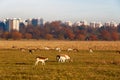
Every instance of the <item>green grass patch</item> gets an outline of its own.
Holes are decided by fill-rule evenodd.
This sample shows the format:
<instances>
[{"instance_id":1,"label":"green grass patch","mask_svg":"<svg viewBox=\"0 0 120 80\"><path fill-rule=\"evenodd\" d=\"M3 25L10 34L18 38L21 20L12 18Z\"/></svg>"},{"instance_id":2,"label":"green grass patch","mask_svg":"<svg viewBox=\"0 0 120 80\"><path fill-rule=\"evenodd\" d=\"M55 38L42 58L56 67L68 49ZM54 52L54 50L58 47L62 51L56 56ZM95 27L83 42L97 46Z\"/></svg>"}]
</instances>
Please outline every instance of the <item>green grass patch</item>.
<instances>
[{"instance_id":1,"label":"green grass patch","mask_svg":"<svg viewBox=\"0 0 120 80\"><path fill-rule=\"evenodd\" d=\"M0 50L0 80L120 80L120 54L115 53L115 51L111 51L107 50L108 51L103 51L97 50L93 52L95 53L90 53L86 50L82 50L78 52L72 51L71 52L63 51L59 53L60 52L52 50L50 51L38 50L33 53L34 54L29 54L28 51L22 52L20 50L14 49L2 49L4 50ZM68 54L71 58L73 61L74 62L58 63L56 60L56 55L58 54ZM35 57L38 56L42 56L47 57L50 59L45 63L47 64L44 66L40 65L42 64L40 62L39 65L36 66L34 65L36 60Z\"/></svg>"}]
</instances>

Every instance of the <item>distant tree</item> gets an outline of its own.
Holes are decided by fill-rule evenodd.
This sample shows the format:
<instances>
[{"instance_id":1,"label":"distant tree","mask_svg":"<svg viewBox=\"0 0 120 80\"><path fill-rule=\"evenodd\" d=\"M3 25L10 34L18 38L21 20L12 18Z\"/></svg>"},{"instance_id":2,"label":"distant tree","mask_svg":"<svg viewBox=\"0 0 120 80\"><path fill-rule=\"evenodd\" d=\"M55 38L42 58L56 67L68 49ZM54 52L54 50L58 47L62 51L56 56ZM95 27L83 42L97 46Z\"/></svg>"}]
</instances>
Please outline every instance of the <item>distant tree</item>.
<instances>
[{"instance_id":1,"label":"distant tree","mask_svg":"<svg viewBox=\"0 0 120 80\"><path fill-rule=\"evenodd\" d=\"M117 30L120 34L120 23L117 27Z\"/></svg>"},{"instance_id":2,"label":"distant tree","mask_svg":"<svg viewBox=\"0 0 120 80\"><path fill-rule=\"evenodd\" d=\"M63 40L65 39L64 36L65 35L61 33L59 34L58 35L58 39Z\"/></svg>"},{"instance_id":3,"label":"distant tree","mask_svg":"<svg viewBox=\"0 0 120 80\"><path fill-rule=\"evenodd\" d=\"M75 37L74 32L73 34L72 30L68 29L66 29L66 33L68 38L71 40L73 40Z\"/></svg>"},{"instance_id":4,"label":"distant tree","mask_svg":"<svg viewBox=\"0 0 120 80\"><path fill-rule=\"evenodd\" d=\"M49 34L46 34L45 36L45 40L46 39L48 40L53 39L53 35Z\"/></svg>"},{"instance_id":5,"label":"distant tree","mask_svg":"<svg viewBox=\"0 0 120 80\"><path fill-rule=\"evenodd\" d=\"M93 40L98 40L97 35L93 34L92 33L89 37L89 40L95 41Z\"/></svg>"},{"instance_id":6,"label":"distant tree","mask_svg":"<svg viewBox=\"0 0 120 80\"><path fill-rule=\"evenodd\" d=\"M61 21L53 21L52 23L51 21L51 26L54 27L59 27L61 25Z\"/></svg>"},{"instance_id":7,"label":"distant tree","mask_svg":"<svg viewBox=\"0 0 120 80\"><path fill-rule=\"evenodd\" d=\"M83 40L81 41L85 40L85 35L81 34L77 34L76 37L77 40Z\"/></svg>"},{"instance_id":8,"label":"distant tree","mask_svg":"<svg viewBox=\"0 0 120 80\"><path fill-rule=\"evenodd\" d=\"M34 29L32 26L28 26L26 29L26 33L33 33Z\"/></svg>"},{"instance_id":9,"label":"distant tree","mask_svg":"<svg viewBox=\"0 0 120 80\"><path fill-rule=\"evenodd\" d=\"M93 27L88 27L87 30L88 33L93 33L94 29Z\"/></svg>"},{"instance_id":10,"label":"distant tree","mask_svg":"<svg viewBox=\"0 0 120 80\"><path fill-rule=\"evenodd\" d=\"M86 30L76 30L78 31L74 32L76 36L80 34L81 35L82 35L86 36L87 34Z\"/></svg>"},{"instance_id":11,"label":"distant tree","mask_svg":"<svg viewBox=\"0 0 120 80\"><path fill-rule=\"evenodd\" d=\"M32 39L32 35L29 33L25 33L24 36L26 39Z\"/></svg>"},{"instance_id":12,"label":"distant tree","mask_svg":"<svg viewBox=\"0 0 120 80\"><path fill-rule=\"evenodd\" d=\"M111 36L114 41L119 40L119 34L117 32L113 32L112 31Z\"/></svg>"},{"instance_id":13,"label":"distant tree","mask_svg":"<svg viewBox=\"0 0 120 80\"><path fill-rule=\"evenodd\" d=\"M17 40L21 39L22 38L22 34L20 32L16 31L12 31L11 34L12 39Z\"/></svg>"},{"instance_id":14,"label":"distant tree","mask_svg":"<svg viewBox=\"0 0 120 80\"><path fill-rule=\"evenodd\" d=\"M40 39L41 33L39 28L34 28L33 33L33 35L32 35L34 39Z\"/></svg>"},{"instance_id":15,"label":"distant tree","mask_svg":"<svg viewBox=\"0 0 120 80\"><path fill-rule=\"evenodd\" d=\"M2 32L4 33L0 36L3 38L7 40L11 38L11 36L9 32Z\"/></svg>"},{"instance_id":16,"label":"distant tree","mask_svg":"<svg viewBox=\"0 0 120 80\"><path fill-rule=\"evenodd\" d=\"M102 30L101 32L101 36L103 40L111 40L111 34L106 30Z\"/></svg>"},{"instance_id":17,"label":"distant tree","mask_svg":"<svg viewBox=\"0 0 120 80\"><path fill-rule=\"evenodd\" d=\"M24 23L20 23L20 25L19 32L23 34L27 33L26 32L26 25L25 27Z\"/></svg>"},{"instance_id":18,"label":"distant tree","mask_svg":"<svg viewBox=\"0 0 120 80\"><path fill-rule=\"evenodd\" d=\"M73 33L68 33L68 38L71 40L73 40L75 36Z\"/></svg>"},{"instance_id":19,"label":"distant tree","mask_svg":"<svg viewBox=\"0 0 120 80\"><path fill-rule=\"evenodd\" d=\"M83 26L77 26L79 30L85 30L85 27Z\"/></svg>"}]
</instances>

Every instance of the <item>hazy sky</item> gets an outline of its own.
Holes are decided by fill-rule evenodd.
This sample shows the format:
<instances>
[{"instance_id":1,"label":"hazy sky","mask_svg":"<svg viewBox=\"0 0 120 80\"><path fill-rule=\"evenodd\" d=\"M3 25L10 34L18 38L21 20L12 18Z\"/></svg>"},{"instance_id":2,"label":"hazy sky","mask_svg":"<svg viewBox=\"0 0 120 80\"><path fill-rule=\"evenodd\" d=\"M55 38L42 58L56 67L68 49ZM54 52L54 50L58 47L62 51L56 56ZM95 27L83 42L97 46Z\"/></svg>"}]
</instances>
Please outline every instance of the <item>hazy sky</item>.
<instances>
[{"instance_id":1,"label":"hazy sky","mask_svg":"<svg viewBox=\"0 0 120 80\"><path fill-rule=\"evenodd\" d=\"M74 21L86 20L89 21L103 21L101 22L109 21L113 21L120 22L120 0L0 0L0 17L1 19L6 18L15 18L13 17L20 18L24 18L22 19L29 18L35 18L42 17L44 20L49 21L53 20Z\"/></svg>"}]
</instances>

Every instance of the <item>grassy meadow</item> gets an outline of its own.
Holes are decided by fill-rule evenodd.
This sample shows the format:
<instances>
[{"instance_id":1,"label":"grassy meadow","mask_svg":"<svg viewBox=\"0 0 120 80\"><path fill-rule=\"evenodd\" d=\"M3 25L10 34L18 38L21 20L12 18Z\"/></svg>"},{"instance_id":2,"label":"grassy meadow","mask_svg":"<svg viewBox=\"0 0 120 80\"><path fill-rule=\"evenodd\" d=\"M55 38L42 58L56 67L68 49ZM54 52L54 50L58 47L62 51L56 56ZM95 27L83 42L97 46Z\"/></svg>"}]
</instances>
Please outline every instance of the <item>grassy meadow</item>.
<instances>
[{"instance_id":1,"label":"grassy meadow","mask_svg":"<svg viewBox=\"0 0 120 80\"><path fill-rule=\"evenodd\" d=\"M95 50L120 50L120 41L66 41L52 40L54 41L50 40L51 41L47 40L21 40L23 41L19 40L21 41L5 40L7 41L3 40L3 42L1 39L0 44L0 49L11 49L12 46L15 46L17 48L37 48L44 49L45 46L47 46L51 48L59 47L64 50L66 50L68 48L76 48L80 50L88 50L88 48L91 48Z\"/></svg>"},{"instance_id":2,"label":"grassy meadow","mask_svg":"<svg viewBox=\"0 0 120 80\"><path fill-rule=\"evenodd\" d=\"M75 41L0 41L0 80L120 80L120 54L115 52L115 50L119 50L120 46L120 42L87 42L81 41L83 42ZM48 46L52 48L60 46L64 51L59 52L54 50L47 51L43 50L36 50L33 54L29 54L27 49L25 52L21 52L18 48L24 47L27 48L34 48L36 47L43 48L43 46ZM56 54L67 54L72 58L73 62L60 63L56 62ZM38 56L48 57L49 59L46 63L46 65L44 66L39 63L40 64L36 66L34 65L36 60L35 57ZM78 48L79 50L79 52L74 51L68 52L64 50L68 48ZM94 51L93 53L89 53L88 48L91 47L95 50ZM14 49L11 48L11 44L17 47ZM99 48L99 47L103 47L104 48Z\"/></svg>"}]
</instances>

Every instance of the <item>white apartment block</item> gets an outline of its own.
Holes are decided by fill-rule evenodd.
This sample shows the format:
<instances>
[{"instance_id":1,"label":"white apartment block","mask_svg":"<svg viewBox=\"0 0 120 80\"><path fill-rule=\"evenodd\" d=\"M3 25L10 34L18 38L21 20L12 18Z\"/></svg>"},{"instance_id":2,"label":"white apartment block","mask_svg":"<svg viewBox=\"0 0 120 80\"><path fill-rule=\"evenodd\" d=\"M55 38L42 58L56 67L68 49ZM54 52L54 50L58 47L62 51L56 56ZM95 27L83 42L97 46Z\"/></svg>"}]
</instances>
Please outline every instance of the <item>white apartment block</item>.
<instances>
[{"instance_id":1,"label":"white apartment block","mask_svg":"<svg viewBox=\"0 0 120 80\"><path fill-rule=\"evenodd\" d=\"M106 22L104 25L105 27L110 26L110 22Z\"/></svg>"},{"instance_id":2,"label":"white apartment block","mask_svg":"<svg viewBox=\"0 0 120 80\"><path fill-rule=\"evenodd\" d=\"M103 26L101 22L90 22L90 26L89 24L90 27L99 28Z\"/></svg>"},{"instance_id":3,"label":"white apartment block","mask_svg":"<svg viewBox=\"0 0 120 80\"><path fill-rule=\"evenodd\" d=\"M11 30L15 30L19 31L19 28L20 20L15 18L13 19L7 19L6 22L9 33Z\"/></svg>"},{"instance_id":4,"label":"white apartment block","mask_svg":"<svg viewBox=\"0 0 120 80\"><path fill-rule=\"evenodd\" d=\"M103 26L101 22L97 22L94 24L96 25L94 26L99 28Z\"/></svg>"},{"instance_id":5,"label":"white apartment block","mask_svg":"<svg viewBox=\"0 0 120 80\"><path fill-rule=\"evenodd\" d=\"M110 21L110 27L117 27L117 23L112 21L111 23Z\"/></svg>"},{"instance_id":6,"label":"white apartment block","mask_svg":"<svg viewBox=\"0 0 120 80\"><path fill-rule=\"evenodd\" d=\"M117 27L117 23L113 21L111 22L107 22L103 25L105 26L108 27L106 26L113 27Z\"/></svg>"},{"instance_id":7,"label":"white apartment block","mask_svg":"<svg viewBox=\"0 0 120 80\"><path fill-rule=\"evenodd\" d=\"M74 25L73 24L71 21L67 21L66 20L65 25L70 26Z\"/></svg>"},{"instance_id":8,"label":"white apartment block","mask_svg":"<svg viewBox=\"0 0 120 80\"><path fill-rule=\"evenodd\" d=\"M96 28L95 27L95 22L90 22L90 27Z\"/></svg>"},{"instance_id":9,"label":"white apartment block","mask_svg":"<svg viewBox=\"0 0 120 80\"><path fill-rule=\"evenodd\" d=\"M81 23L78 21L74 23L74 26L81 26Z\"/></svg>"},{"instance_id":10,"label":"white apartment block","mask_svg":"<svg viewBox=\"0 0 120 80\"><path fill-rule=\"evenodd\" d=\"M81 25L88 25L87 21L83 20L84 21L80 21Z\"/></svg>"}]
</instances>

